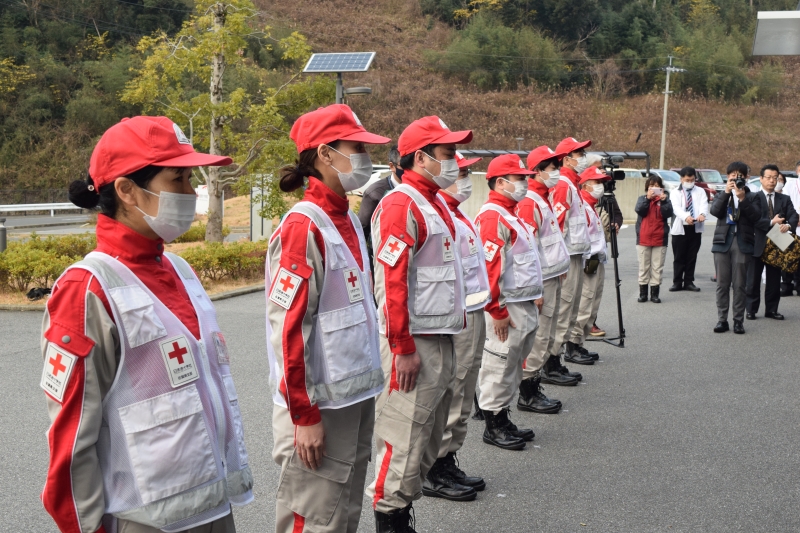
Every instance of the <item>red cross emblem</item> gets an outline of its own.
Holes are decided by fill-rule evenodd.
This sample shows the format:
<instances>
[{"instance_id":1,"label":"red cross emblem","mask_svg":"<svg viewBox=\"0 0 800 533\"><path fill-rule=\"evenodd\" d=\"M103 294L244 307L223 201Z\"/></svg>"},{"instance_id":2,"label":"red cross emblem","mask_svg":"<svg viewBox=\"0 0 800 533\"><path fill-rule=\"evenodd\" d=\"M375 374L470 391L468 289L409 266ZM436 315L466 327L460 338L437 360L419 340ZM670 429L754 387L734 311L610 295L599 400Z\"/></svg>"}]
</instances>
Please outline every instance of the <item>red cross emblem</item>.
<instances>
[{"instance_id":1,"label":"red cross emblem","mask_svg":"<svg viewBox=\"0 0 800 533\"><path fill-rule=\"evenodd\" d=\"M170 359L177 359L178 364L183 364L183 355L187 354L187 349L185 348L179 347L178 342L173 342L173 351L167 354Z\"/></svg>"},{"instance_id":2,"label":"red cross emblem","mask_svg":"<svg viewBox=\"0 0 800 533\"><path fill-rule=\"evenodd\" d=\"M450 240L449 238L445 238L444 243L445 248L449 251L450 245Z\"/></svg>"},{"instance_id":3,"label":"red cross emblem","mask_svg":"<svg viewBox=\"0 0 800 533\"><path fill-rule=\"evenodd\" d=\"M393 241L388 246L389 249L392 254L396 253L399 251L400 247L397 242Z\"/></svg>"},{"instance_id":4,"label":"red cross emblem","mask_svg":"<svg viewBox=\"0 0 800 533\"><path fill-rule=\"evenodd\" d=\"M469 243L470 245L474 245L474 239L471 235L469 238Z\"/></svg>"},{"instance_id":5,"label":"red cross emblem","mask_svg":"<svg viewBox=\"0 0 800 533\"><path fill-rule=\"evenodd\" d=\"M352 273L351 271L350 276L346 281L352 285L353 287L357 286L355 285L358 280L358 279L355 275L353 271Z\"/></svg>"},{"instance_id":6,"label":"red cross emblem","mask_svg":"<svg viewBox=\"0 0 800 533\"><path fill-rule=\"evenodd\" d=\"M287 293L289 289L294 289L296 285L292 284L292 280L291 277L287 276L286 277L278 282L281 283L283 287L283 291Z\"/></svg>"},{"instance_id":7,"label":"red cross emblem","mask_svg":"<svg viewBox=\"0 0 800 533\"><path fill-rule=\"evenodd\" d=\"M53 366L53 376L57 377L58 373L66 371L66 366L61 362L62 358L62 354L57 352L57 357L49 359L49 363Z\"/></svg>"},{"instance_id":8,"label":"red cross emblem","mask_svg":"<svg viewBox=\"0 0 800 533\"><path fill-rule=\"evenodd\" d=\"M495 249L494 245L493 244L489 244L487 248L487 252L490 253L492 253Z\"/></svg>"}]
</instances>

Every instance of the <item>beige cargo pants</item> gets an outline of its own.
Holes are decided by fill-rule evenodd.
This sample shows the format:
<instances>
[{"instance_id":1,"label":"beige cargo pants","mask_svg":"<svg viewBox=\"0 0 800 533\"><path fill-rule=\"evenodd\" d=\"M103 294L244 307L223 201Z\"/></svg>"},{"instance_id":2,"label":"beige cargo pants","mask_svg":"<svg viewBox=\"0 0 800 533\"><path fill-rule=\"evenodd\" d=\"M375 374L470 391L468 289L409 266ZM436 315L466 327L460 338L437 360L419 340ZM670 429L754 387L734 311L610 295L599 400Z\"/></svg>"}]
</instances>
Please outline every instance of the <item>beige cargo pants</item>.
<instances>
[{"instance_id":1,"label":"beige cargo pants","mask_svg":"<svg viewBox=\"0 0 800 533\"><path fill-rule=\"evenodd\" d=\"M522 365L532 348L538 324L538 311L533 301L507 303L506 308L515 327L509 326L508 337L505 342L500 342L495 333L491 316L486 312L486 340L478 379L480 388L479 405L481 409L496 413L510 405L522 379Z\"/></svg>"},{"instance_id":2,"label":"beige cargo pants","mask_svg":"<svg viewBox=\"0 0 800 533\"><path fill-rule=\"evenodd\" d=\"M357 533L361 513L366 472L371 453L371 442L373 433L375 400L370 398L353 405L337 409L324 409L320 411L325 433L325 453L321 467L315 471L305 467L295 449L295 429L288 410L276 404L273 409L273 459L281 468L281 476L277 492L275 533L290 533L298 531Z\"/></svg>"},{"instance_id":3,"label":"beige cargo pants","mask_svg":"<svg viewBox=\"0 0 800 533\"><path fill-rule=\"evenodd\" d=\"M460 333L453 336L453 341L456 366L455 377L453 381L453 391L447 420L438 454L439 458L445 457L449 452L456 452L461 449L466 438L468 421L471 412L486 335L484 310L468 312L466 329Z\"/></svg>"},{"instance_id":4,"label":"beige cargo pants","mask_svg":"<svg viewBox=\"0 0 800 533\"><path fill-rule=\"evenodd\" d=\"M561 275L543 281L543 305L539 318L539 322L532 349L525 362L523 373L523 379L530 378L543 367L550 355L556 355L559 349L555 345L555 341L561 297Z\"/></svg>"},{"instance_id":5,"label":"beige cargo pants","mask_svg":"<svg viewBox=\"0 0 800 533\"><path fill-rule=\"evenodd\" d=\"M232 511L230 514L206 524L198 526L183 531L180 533L236 533L234 522ZM116 529L116 533L162 533L162 530L130 521L118 519Z\"/></svg>"},{"instance_id":6,"label":"beige cargo pants","mask_svg":"<svg viewBox=\"0 0 800 533\"><path fill-rule=\"evenodd\" d=\"M597 317L604 287L605 269L605 265L600 264L595 274L584 274L584 278L577 318L571 336L568 340L578 345L582 345L586 337L588 336Z\"/></svg>"},{"instance_id":7,"label":"beige cargo pants","mask_svg":"<svg viewBox=\"0 0 800 533\"><path fill-rule=\"evenodd\" d=\"M583 267L584 268L582 255L572 255L570 258L570 264L566 279L562 282L561 293L554 346L554 350L558 353L564 343L569 339L577 321L578 312L581 299L584 277Z\"/></svg>"},{"instance_id":8,"label":"beige cargo pants","mask_svg":"<svg viewBox=\"0 0 800 533\"><path fill-rule=\"evenodd\" d=\"M421 359L421 366L414 389L407 393L392 388L394 373L394 357L391 353L387 339L381 335L381 352L382 366L386 380L384 388L376 403L375 438L377 453L375 465L376 478L365 491L377 512L388 513L401 509L422 496L422 481L435 461L438 455L451 401L453 376L455 367L452 335L414 335L414 340Z\"/></svg>"}]
</instances>

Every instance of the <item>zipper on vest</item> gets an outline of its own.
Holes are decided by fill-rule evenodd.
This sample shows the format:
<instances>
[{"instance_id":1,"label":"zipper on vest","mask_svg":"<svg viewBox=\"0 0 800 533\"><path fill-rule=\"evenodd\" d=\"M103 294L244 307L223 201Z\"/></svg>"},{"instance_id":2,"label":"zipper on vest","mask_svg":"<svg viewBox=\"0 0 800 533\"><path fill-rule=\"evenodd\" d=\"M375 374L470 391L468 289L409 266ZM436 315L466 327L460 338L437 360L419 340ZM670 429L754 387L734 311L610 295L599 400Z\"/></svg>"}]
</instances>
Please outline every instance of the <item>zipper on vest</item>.
<instances>
[{"instance_id":1,"label":"zipper on vest","mask_svg":"<svg viewBox=\"0 0 800 533\"><path fill-rule=\"evenodd\" d=\"M204 379L210 394L213 406L219 452L225 475L227 475L225 445L226 439L226 430L224 422L225 418L224 411L218 389L215 383L211 377L211 372L204 340L205 336L201 334L201 338L198 342L202 357L201 356L204 372Z\"/></svg>"}]
</instances>

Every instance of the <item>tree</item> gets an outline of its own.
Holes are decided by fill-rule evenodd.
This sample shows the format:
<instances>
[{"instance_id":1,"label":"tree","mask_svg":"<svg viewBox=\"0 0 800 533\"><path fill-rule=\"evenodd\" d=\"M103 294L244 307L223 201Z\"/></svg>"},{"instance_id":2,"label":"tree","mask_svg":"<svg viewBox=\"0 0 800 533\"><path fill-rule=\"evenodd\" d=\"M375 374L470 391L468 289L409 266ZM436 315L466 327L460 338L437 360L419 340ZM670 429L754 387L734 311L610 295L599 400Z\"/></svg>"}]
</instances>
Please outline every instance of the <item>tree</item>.
<instances>
[{"instance_id":1,"label":"tree","mask_svg":"<svg viewBox=\"0 0 800 533\"><path fill-rule=\"evenodd\" d=\"M225 154L234 158L235 164L227 168L199 169L198 179L208 185L209 205L206 240L222 242L222 193L224 185L236 183L248 171L269 174L292 157L291 143L287 143L292 114L330 102L333 96L333 82L324 76L297 82L297 73L290 77L288 72L306 61L311 52L304 36L296 31L280 39L273 38L270 28L259 24L260 14L250 0L230 0L226 3L198 0L195 13L172 38L163 33L153 37L142 37L137 47L142 62L121 96L123 101L141 104L145 112L163 113L186 127L191 142L196 142L213 154ZM274 191L276 180L270 178L268 184Z\"/></svg>"}]
</instances>

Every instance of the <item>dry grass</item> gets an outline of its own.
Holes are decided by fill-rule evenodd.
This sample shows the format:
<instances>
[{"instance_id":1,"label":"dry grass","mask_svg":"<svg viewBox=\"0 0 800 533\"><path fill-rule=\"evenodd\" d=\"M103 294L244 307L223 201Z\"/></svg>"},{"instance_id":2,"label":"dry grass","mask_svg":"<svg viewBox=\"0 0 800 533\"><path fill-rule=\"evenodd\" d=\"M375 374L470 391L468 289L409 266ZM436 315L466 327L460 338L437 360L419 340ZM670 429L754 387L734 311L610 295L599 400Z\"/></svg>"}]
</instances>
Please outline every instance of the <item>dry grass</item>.
<instances>
[{"instance_id":1,"label":"dry grass","mask_svg":"<svg viewBox=\"0 0 800 533\"><path fill-rule=\"evenodd\" d=\"M369 129L396 139L409 122L424 115L439 114L452 129L474 129L475 137L471 147L491 149L516 149L515 137L523 137L526 149L546 143L552 147L563 137L592 138L595 148L612 151L646 151L651 154L654 166L658 164L663 96L658 93L600 101L584 91L540 93L532 89L483 93L472 87L457 84L428 69L423 59L423 50L444 48L452 37L453 30L420 14L418 0L359 0L282 2L277 0L257 0L258 5L278 21L301 31L308 37L315 52L377 51L372 70L364 74L345 74L345 86L367 85L373 88L372 96L353 97L348 101ZM672 97L670 103L665 167L689 165L722 169L732 160L741 159L757 170L764 163L773 162L789 170L800 157L795 144L796 125L800 120L800 109L788 99L783 106L748 106L684 97ZM788 61L787 83L797 76L798 66ZM375 160L385 160L385 148L374 148ZM640 131L642 136L638 144L634 142Z\"/></svg>"}]
</instances>

